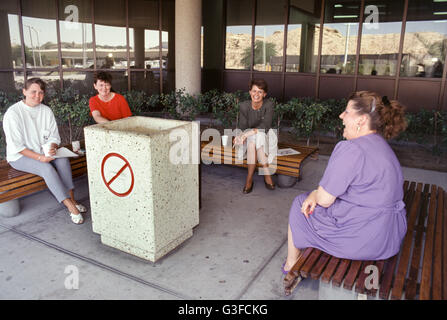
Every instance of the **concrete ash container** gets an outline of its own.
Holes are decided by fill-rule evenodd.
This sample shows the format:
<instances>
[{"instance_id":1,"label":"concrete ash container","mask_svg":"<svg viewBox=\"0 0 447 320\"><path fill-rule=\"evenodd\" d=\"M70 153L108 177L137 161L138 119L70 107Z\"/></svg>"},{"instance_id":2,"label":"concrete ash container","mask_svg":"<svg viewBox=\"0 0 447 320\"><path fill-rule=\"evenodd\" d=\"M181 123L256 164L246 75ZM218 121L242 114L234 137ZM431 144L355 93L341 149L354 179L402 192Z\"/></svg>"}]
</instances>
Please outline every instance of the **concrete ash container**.
<instances>
[{"instance_id":1,"label":"concrete ash container","mask_svg":"<svg viewBox=\"0 0 447 320\"><path fill-rule=\"evenodd\" d=\"M199 222L199 175L198 160L193 157L196 151L191 141L198 141L199 131L199 123L147 117L132 117L105 123L84 128L93 231L100 234L102 243L126 252L151 261L157 260L175 248L193 234L193 229ZM183 158L183 164L171 160L180 154Z\"/></svg>"}]
</instances>

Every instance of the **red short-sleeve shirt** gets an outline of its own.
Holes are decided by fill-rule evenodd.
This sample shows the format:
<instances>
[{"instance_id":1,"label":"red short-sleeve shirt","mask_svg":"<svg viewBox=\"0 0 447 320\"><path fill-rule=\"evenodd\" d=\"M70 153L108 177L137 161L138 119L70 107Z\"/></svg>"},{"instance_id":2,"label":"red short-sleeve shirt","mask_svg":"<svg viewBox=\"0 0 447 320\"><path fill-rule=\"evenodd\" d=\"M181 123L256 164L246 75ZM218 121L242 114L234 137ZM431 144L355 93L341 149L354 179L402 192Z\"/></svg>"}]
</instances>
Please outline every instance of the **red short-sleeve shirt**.
<instances>
[{"instance_id":1,"label":"red short-sleeve shirt","mask_svg":"<svg viewBox=\"0 0 447 320\"><path fill-rule=\"evenodd\" d=\"M132 116L132 114L128 104L126 100L121 94L115 93L114 97L110 101L106 102L102 101L97 95L89 99L89 103L90 111L92 112L98 110L101 114L101 116L111 121L128 117Z\"/></svg>"}]
</instances>

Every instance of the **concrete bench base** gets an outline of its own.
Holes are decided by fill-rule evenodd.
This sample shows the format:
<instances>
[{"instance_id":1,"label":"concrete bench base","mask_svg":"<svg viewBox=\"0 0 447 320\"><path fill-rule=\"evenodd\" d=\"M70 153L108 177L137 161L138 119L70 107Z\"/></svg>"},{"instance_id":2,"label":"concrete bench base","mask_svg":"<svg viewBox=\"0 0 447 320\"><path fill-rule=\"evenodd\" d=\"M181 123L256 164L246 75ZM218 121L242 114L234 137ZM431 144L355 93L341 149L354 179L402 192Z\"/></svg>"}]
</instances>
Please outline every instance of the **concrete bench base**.
<instances>
[{"instance_id":1,"label":"concrete bench base","mask_svg":"<svg viewBox=\"0 0 447 320\"><path fill-rule=\"evenodd\" d=\"M19 199L15 199L2 203L0 203L0 215L1 217L10 218L19 215L20 211L20 206Z\"/></svg>"}]
</instances>

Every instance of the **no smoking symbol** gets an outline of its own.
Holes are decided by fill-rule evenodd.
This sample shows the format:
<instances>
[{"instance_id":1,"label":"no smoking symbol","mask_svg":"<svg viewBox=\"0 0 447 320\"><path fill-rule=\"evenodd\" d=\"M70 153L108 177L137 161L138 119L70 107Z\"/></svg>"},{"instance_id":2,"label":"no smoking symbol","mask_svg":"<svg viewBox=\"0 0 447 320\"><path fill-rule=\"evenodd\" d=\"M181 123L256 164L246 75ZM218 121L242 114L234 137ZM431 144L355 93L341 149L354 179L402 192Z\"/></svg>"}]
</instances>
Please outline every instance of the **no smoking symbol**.
<instances>
[{"instance_id":1,"label":"no smoking symbol","mask_svg":"<svg viewBox=\"0 0 447 320\"><path fill-rule=\"evenodd\" d=\"M134 184L134 177L132 169L128 161L124 157L119 154L115 153L108 153L104 158L101 165L101 172L102 178L107 188L115 195L120 197L124 197L130 194L133 188Z\"/></svg>"}]
</instances>

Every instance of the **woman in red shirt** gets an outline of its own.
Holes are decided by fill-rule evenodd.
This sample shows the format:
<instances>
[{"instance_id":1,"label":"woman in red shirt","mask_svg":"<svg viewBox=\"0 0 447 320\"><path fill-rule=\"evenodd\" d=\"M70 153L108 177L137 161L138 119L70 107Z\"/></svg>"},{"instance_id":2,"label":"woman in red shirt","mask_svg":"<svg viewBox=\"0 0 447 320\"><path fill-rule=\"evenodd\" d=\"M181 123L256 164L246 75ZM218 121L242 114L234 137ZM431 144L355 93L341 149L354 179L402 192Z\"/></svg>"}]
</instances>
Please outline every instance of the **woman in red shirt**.
<instances>
[{"instance_id":1,"label":"woman in red shirt","mask_svg":"<svg viewBox=\"0 0 447 320\"><path fill-rule=\"evenodd\" d=\"M89 106L93 117L97 124L132 116L128 103L122 95L111 91L111 87L112 75L106 72L100 72L95 75L93 87L97 90L98 94L89 100Z\"/></svg>"}]
</instances>

